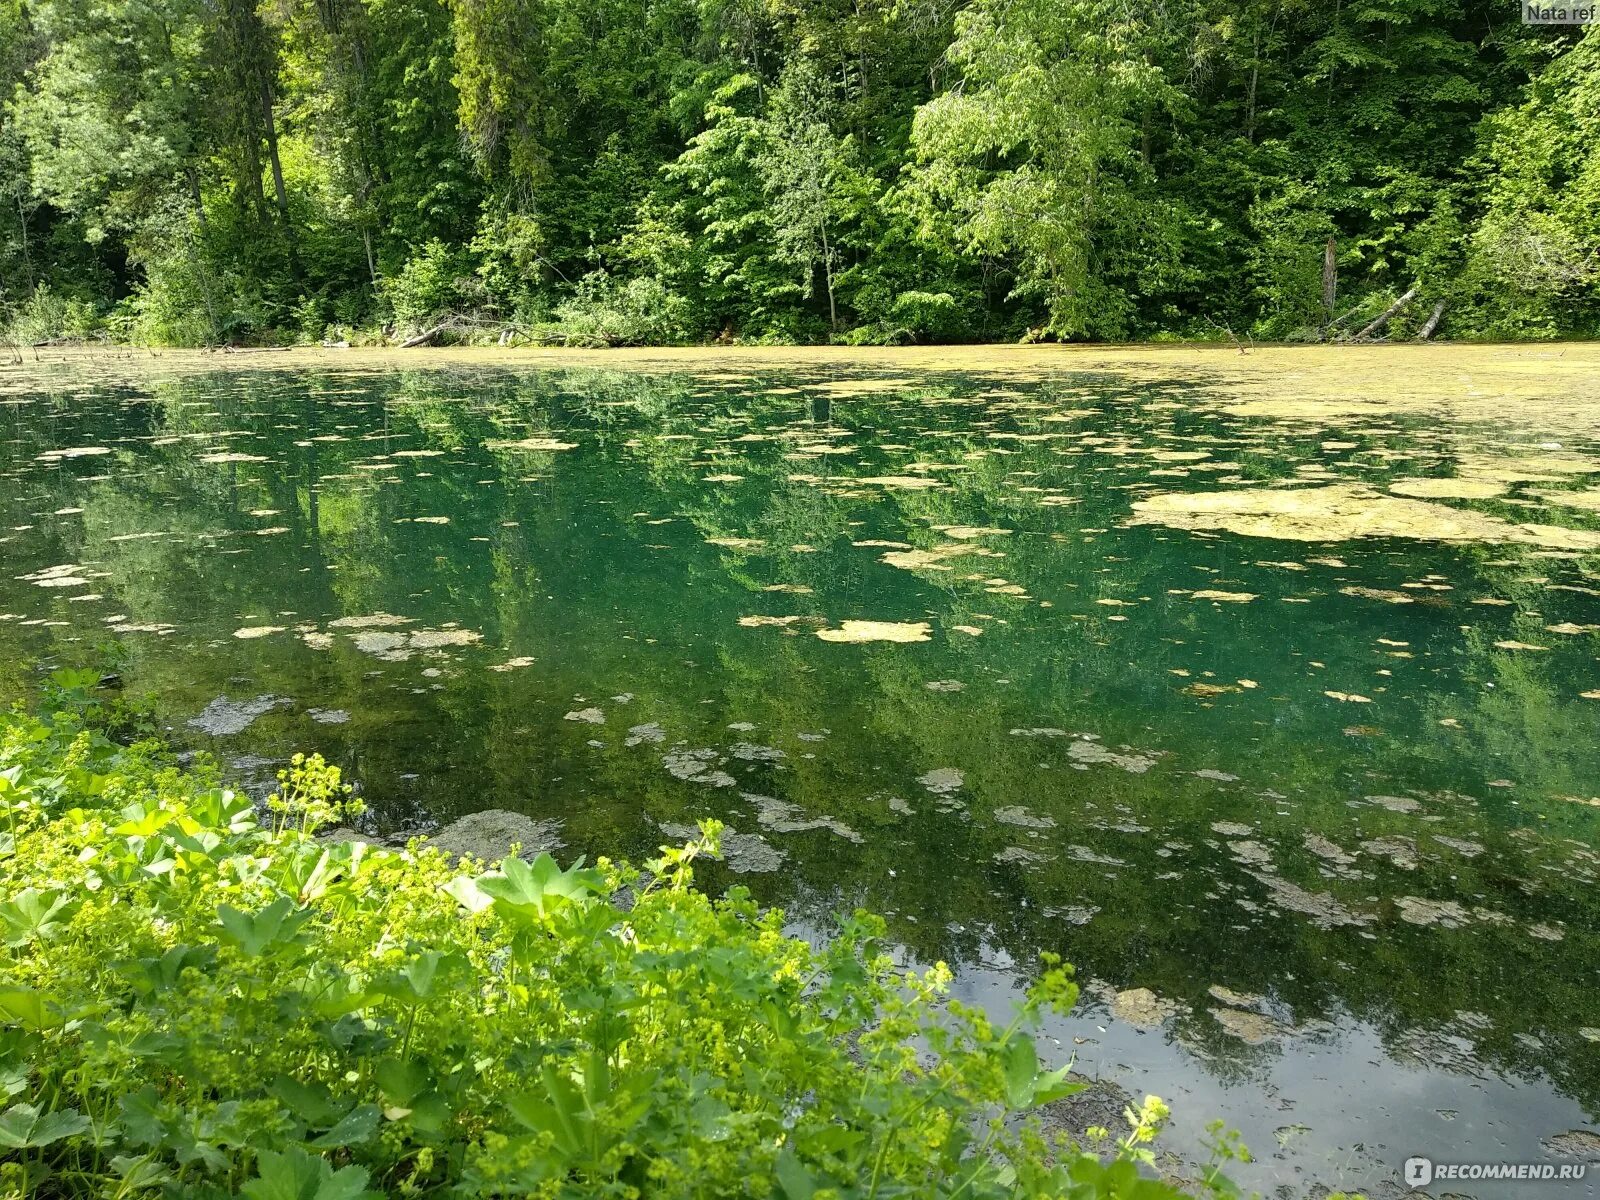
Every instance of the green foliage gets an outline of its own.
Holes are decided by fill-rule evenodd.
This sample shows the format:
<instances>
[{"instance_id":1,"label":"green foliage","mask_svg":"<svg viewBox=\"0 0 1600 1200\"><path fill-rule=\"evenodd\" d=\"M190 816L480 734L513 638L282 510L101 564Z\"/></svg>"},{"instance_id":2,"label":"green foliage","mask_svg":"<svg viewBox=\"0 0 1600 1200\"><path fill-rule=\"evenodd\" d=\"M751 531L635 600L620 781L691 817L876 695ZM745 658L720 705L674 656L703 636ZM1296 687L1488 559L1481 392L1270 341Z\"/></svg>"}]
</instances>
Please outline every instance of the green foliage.
<instances>
[{"instance_id":1,"label":"green foliage","mask_svg":"<svg viewBox=\"0 0 1600 1200\"><path fill-rule=\"evenodd\" d=\"M571 299L563 302L555 311L561 327L572 340L602 345L668 344L687 340L690 327L689 305L653 276L639 276L621 281L600 270L581 278Z\"/></svg>"},{"instance_id":2,"label":"green foliage","mask_svg":"<svg viewBox=\"0 0 1600 1200\"><path fill-rule=\"evenodd\" d=\"M400 852L315 835L359 813L337 771L316 758L295 760L262 814L248 798L218 785L208 768L179 771L157 744L116 745L83 721L89 675L62 676L50 715L0 719L4 966L0 981L1 1187L18 1194L350 1199L379 1195L702 1196L987 1196L1176 1197L1142 1172L1166 1106L1150 1097L1102 1157L1046 1137L1025 1114L1079 1090L1065 1069L1042 1066L1030 1030L1043 1011L1066 1009L1078 993L1068 970L1051 960L1007 1027L944 995L947 970L902 971L880 945L882 922L857 912L819 949L783 933L781 914L761 911L740 888L716 900L693 888L694 862L716 852L720 827L710 821L687 847L665 847L644 873L609 861L561 868L549 857L459 862L419 842ZM1224 1138L1197 1188L1209 1196L1236 1195L1215 1167L1241 1150Z\"/></svg>"},{"instance_id":3,"label":"green foliage","mask_svg":"<svg viewBox=\"0 0 1600 1200\"><path fill-rule=\"evenodd\" d=\"M1154 189L1151 164L1141 150L1141 123L1176 110L1182 99L1153 58L1159 32L1121 3L1034 4L1023 0L980 0L961 14L948 56L961 69L960 83L918 110L912 140L917 155L907 197L920 211L926 237L951 240L965 252L1007 256L1016 264L1015 296L1037 298L1045 304L1047 331L1062 336L1127 336L1137 293L1159 289L1178 266L1173 234L1183 215Z\"/></svg>"},{"instance_id":4,"label":"green foliage","mask_svg":"<svg viewBox=\"0 0 1600 1200\"><path fill-rule=\"evenodd\" d=\"M65 337L82 337L94 331L100 323L92 305L80 299L56 295L46 283L35 290L13 315L6 330L6 336L13 341L24 344Z\"/></svg>"},{"instance_id":5,"label":"green foliage","mask_svg":"<svg viewBox=\"0 0 1600 1200\"><path fill-rule=\"evenodd\" d=\"M1497 114L1488 122L1487 159L1492 166L1485 215L1472 238L1468 286L1475 285L1485 334L1504 337L1591 334L1600 324L1600 113L1600 30L1589 28L1581 42L1559 57L1535 80L1523 105Z\"/></svg>"},{"instance_id":6,"label":"green foliage","mask_svg":"<svg viewBox=\"0 0 1600 1200\"><path fill-rule=\"evenodd\" d=\"M466 287L470 286L462 254L434 238L407 260L398 272L383 281L383 298L399 327L412 331L464 305Z\"/></svg>"},{"instance_id":7,"label":"green foliage","mask_svg":"<svg viewBox=\"0 0 1600 1200\"><path fill-rule=\"evenodd\" d=\"M1446 304L1445 334L1475 337L1583 336L1600 331L1594 156L1596 34L1503 21L1502 0L1398 0L1380 7L1286 5L1279 0L1187 0L1139 9L1114 0L964 0L763 6L739 0L286 0L278 5L184 0L0 0L0 308L13 315L41 288L114 315L111 332L135 340L177 343L314 340L330 325L409 332L446 313L495 332L511 324L581 343L696 340L892 342L1031 338L1326 337L1331 329L1320 282L1323 242L1336 239L1339 312L1374 313L1415 283L1421 298L1388 332L1405 337L1435 302Z\"/></svg>"}]
</instances>

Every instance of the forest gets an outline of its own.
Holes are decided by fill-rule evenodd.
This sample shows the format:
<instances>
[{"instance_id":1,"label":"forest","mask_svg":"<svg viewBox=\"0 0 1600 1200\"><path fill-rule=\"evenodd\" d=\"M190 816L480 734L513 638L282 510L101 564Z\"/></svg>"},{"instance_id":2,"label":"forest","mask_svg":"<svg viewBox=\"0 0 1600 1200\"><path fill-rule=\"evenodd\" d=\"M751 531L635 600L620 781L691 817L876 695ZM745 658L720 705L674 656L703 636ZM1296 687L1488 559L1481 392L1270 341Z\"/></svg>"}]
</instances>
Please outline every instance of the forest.
<instances>
[{"instance_id":1,"label":"forest","mask_svg":"<svg viewBox=\"0 0 1600 1200\"><path fill-rule=\"evenodd\" d=\"M1572 338L1600 334L1600 31L1528 24L1503 0L533 0L0 0L0 319L16 343L87 337L172 346L441 340L580 345L738 343Z\"/></svg>"}]
</instances>

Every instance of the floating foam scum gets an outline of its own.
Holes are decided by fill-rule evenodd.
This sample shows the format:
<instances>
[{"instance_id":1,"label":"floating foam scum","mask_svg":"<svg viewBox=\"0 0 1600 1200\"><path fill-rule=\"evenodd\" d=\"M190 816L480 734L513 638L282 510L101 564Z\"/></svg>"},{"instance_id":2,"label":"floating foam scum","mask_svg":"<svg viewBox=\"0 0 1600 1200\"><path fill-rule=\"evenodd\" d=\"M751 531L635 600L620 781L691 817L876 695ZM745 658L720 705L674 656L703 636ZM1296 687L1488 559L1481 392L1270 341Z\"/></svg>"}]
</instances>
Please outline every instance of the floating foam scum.
<instances>
[{"instance_id":1,"label":"floating foam scum","mask_svg":"<svg viewBox=\"0 0 1600 1200\"><path fill-rule=\"evenodd\" d=\"M1574 491L1564 491L1553 489L1535 489L1532 494L1552 503L1567 507L1583 509L1589 511L1600 512L1600 487Z\"/></svg>"},{"instance_id":2,"label":"floating foam scum","mask_svg":"<svg viewBox=\"0 0 1600 1200\"><path fill-rule=\"evenodd\" d=\"M44 452L37 456L37 461L47 462L84 457L93 457L105 455L112 453L111 448L98 446L83 446L57 449Z\"/></svg>"},{"instance_id":3,"label":"floating foam scum","mask_svg":"<svg viewBox=\"0 0 1600 1200\"><path fill-rule=\"evenodd\" d=\"M896 489L916 490L923 489L938 489L947 486L939 480L925 477L889 475L858 478L854 482Z\"/></svg>"},{"instance_id":4,"label":"floating foam scum","mask_svg":"<svg viewBox=\"0 0 1600 1200\"><path fill-rule=\"evenodd\" d=\"M547 437L531 437L526 439L506 441L487 441L484 446L491 451L516 450L538 452L551 452L571 450L577 447L577 443L570 443Z\"/></svg>"},{"instance_id":5,"label":"floating foam scum","mask_svg":"<svg viewBox=\"0 0 1600 1200\"><path fill-rule=\"evenodd\" d=\"M903 623L855 620L842 621L841 628L818 630L816 636L829 642L858 643L878 641L898 643L925 642L929 640L930 625L926 622Z\"/></svg>"},{"instance_id":6,"label":"floating foam scum","mask_svg":"<svg viewBox=\"0 0 1600 1200\"><path fill-rule=\"evenodd\" d=\"M1134 502L1130 525L1154 524L1193 531L1221 530L1244 536L1315 542L1341 541L1369 537L1394 537L1433 541L1521 544L1566 551L1600 550L1600 532L1533 524L1517 524L1490 515L1421 500L1391 496L1358 484L1336 484L1320 487L1160 494Z\"/></svg>"},{"instance_id":7,"label":"floating foam scum","mask_svg":"<svg viewBox=\"0 0 1600 1200\"><path fill-rule=\"evenodd\" d=\"M252 371L269 374L309 367L333 367L347 375L390 370L398 365L588 367L643 373L702 373L710 366L725 367L742 379L751 371L856 369L875 378L812 383L809 390L837 395L900 391L931 378L977 374L997 382L1028 382L1059 378L1062 373L1167 382L1178 376L1197 386L1196 403L1219 406L1236 415L1315 421L1357 414L1389 419L1399 413L1428 412L1449 420L1540 425L1557 419L1569 429L1600 431L1600 345L1482 346L1424 345L1258 347L1243 355L1230 346L1064 346L876 347L866 351L849 347L611 348L607 349L455 347L426 350L298 348L288 353L217 355L201 351L168 350L158 359L116 359L70 350L54 351L11 376L20 384L69 364L89 379L109 382ZM1071 409L1043 419L1069 420L1094 414L1092 409ZM795 394L800 388L765 388L767 395Z\"/></svg>"},{"instance_id":8,"label":"floating foam scum","mask_svg":"<svg viewBox=\"0 0 1600 1200\"><path fill-rule=\"evenodd\" d=\"M1408 478L1391 481L1389 491L1401 496L1425 499L1487 499L1500 495L1506 491L1506 484L1498 480L1474 478Z\"/></svg>"},{"instance_id":9,"label":"floating foam scum","mask_svg":"<svg viewBox=\"0 0 1600 1200\"><path fill-rule=\"evenodd\" d=\"M879 561L894 567L907 570L921 569L945 571L954 569L945 560L962 556L1003 557L1000 552L989 550L984 547L964 542L956 541L938 545L928 549L914 549L891 551L880 556Z\"/></svg>"},{"instance_id":10,"label":"floating foam scum","mask_svg":"<svg viewBox=\"0 0 1600 1200\"><path fill-rule=\"evenodd\" d=\"M1014 531L1006 528L952 525L950 526L934 526L936 530L951 538L963 541L984 537L1008 535Z\"/></svg>"}]
</instances>

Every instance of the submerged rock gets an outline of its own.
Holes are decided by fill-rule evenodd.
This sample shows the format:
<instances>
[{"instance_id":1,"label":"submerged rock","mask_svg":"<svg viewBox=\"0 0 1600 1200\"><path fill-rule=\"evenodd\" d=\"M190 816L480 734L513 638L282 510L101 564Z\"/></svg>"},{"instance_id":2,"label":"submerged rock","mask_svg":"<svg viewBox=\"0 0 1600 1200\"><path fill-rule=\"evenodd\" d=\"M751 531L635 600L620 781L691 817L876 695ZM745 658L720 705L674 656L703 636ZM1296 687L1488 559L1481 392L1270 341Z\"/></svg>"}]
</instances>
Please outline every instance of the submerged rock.
<instances>
[{"instance_id":1,"label":"submerged rock","mask_svg":"<svg viewBox=\"0 0 1600 1200\"><path fill-rule=\"evenodd\" d=\"M1232 1007L1214 1007L1209 1010L1211 1014L1228 1034L1248 1044L1259 1044L1292 1035L1294 1031L1273 1018L1252 1010Z\"/></svg>"},{"instance_id":2,"label":"submerged rock","mask_svg":"<svg viewBox=\"0 0 1600 1200\"><path fill-rule=\"evenodd\" d=\"M717 787L732 786L736 782L732 776L717 768L724 759L713 749L674 750L663 756L663 763L670 774L681 780Z\"/></svg>"},{"instance_id":3,"label":"submerged rock","mask_svg":"<svg viewBox=\"0 0 1600 1200\"><path fill-rule=\"evenodd\" d=\"M1600 1161L1600 1132L1579 1129L1566 1131L1545 1137L1540 1144L1547 1152L1558 1157L1576 1159L1591 1162Z\"/></svg>"},{"instance_id":4,"label":"submerged rock","mask_svg":"<svg viewBox=\"0 0 1600 1200\"><path fill-rule=\"evenodd\" d=\"M761 835L724 829L720 841L721 857L731 871L738 873L764 873L778 870L787 858L786 852L770 844ZM697 827L662 822L659 827L666 836L677 841L685 842L698 838L700 833Z\"/></svg>"},{"instance_id":5,"label":"submerged rock","mask_svg":"<svg viewBox=\"0 0 1600 1200\"><path fill-rule=\"evenodd\" d=\"M289 699L269 694L238 702L231 701L224 695L214 700L197 716L186 723L212 736L229 736L242 732L262 716L276 708L293 703Z\"/></svg>"},{"instance_id":6,"label":"submerged rock","mask_svg":"<svg viewBox=\"0 0 1600 1200\"><path fill-rule=\"evenodd\" d=\"M536 820L524 814L502 809L489 809L461 817L441 828L429 838L430 844L457 855L470 855L486 862L498 861L510 853L513 844L517 845L519 857L532 858L543 852L552 852L566 845L559 835L561 823L555 819Z\"/></svg>"},{"instance_id":7,"label":"submerged rock","mask_svg":"<svg viewBox=\"0 0 1600 1200\"><path fill-rule=\"evenodd\" d=\"M1078 1142L1086 1141L1089 1129L1107 1129L1115 1138L1123 1135L1127 1127L1124 1111L1137 1107L1134 1097L1125 1089L1110 1080L1097 1080L1073 1071L1068 1079L1084 1085L1084 1090L1070 1097L1042 1106L1036 1114L1046 1132L1066 1135Z\"/></svg>"},{"instance_id":8,"label":"submerged rock","mask_svg":"<svg viewBox=\"0 0 1600 1200\"><path fill-rule=\"evenodd\" d=\"M1117 1019L1140 1028L1154 1028L1183 1011L1185 1006L1175 1001L1161 997L1150 989L1141 987L1117 992L1110 1006L1112 1014Z\"/></svg>"}]
</instances>

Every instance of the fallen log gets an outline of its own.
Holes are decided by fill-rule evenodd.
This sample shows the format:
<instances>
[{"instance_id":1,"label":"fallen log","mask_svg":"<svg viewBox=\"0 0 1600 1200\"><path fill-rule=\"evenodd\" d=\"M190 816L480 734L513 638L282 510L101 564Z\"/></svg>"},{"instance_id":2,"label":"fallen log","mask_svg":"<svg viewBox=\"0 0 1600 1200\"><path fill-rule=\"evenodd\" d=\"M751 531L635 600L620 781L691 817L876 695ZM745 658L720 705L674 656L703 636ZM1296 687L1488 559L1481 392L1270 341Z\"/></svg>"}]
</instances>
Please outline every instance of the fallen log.
<instances>
[{"instance_id":1,"label":"fallen log","mask_svg":"<svg viewBox=\"0 0 1600 1200\"><path fill-rule=\"evenodd\" d=\"M441 323L400 343L400 348L412 348L429 344L446 329L448 323Z\"/></svg>"},{"instance_id":2,"label":"fallen log","mask_svg":"<svg viewBox=\"0 0 1600 1200\"><path fill-rule=\"evenodd\" d=\"M1440 300L1435 305L1430 315L1416 335L1416 340L1425 341L1429 339L1439 324L1445 307L1445 300Z\"/></svg>"},{"instance_id":3,"label":"fallen log","mask_svg":"<svg viewBox=\"0 0 1600 1200\"><path fill-rule=\"evenodd\" d=\"M1417 294L1420 288L1415 284L1370 323L1354 335L1354 340L1361 340L1370 336L1385 325L1388 321L1406 307Z\"/></svg>"}]
</instances>

